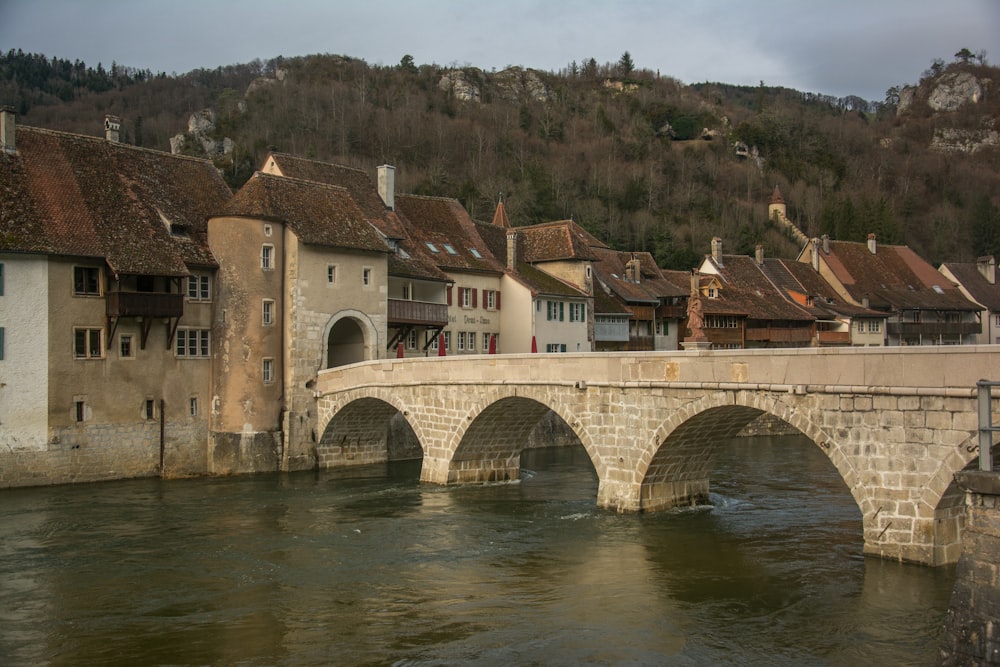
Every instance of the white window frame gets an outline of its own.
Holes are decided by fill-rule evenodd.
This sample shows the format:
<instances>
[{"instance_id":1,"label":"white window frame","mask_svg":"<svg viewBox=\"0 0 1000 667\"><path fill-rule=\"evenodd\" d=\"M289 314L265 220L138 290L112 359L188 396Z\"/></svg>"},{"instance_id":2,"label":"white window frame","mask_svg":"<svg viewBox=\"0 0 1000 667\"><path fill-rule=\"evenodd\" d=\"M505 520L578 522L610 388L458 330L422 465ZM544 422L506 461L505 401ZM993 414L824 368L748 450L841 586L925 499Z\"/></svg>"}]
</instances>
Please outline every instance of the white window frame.
<instances>
[{"instance_id":1,"label":"white window frame","mask_svg":"<svg viewBox=\"0 0 1000 667\"><path fill-rule=\"evenodd\" d=\"M476 331L469 331L467 337L467 348L471 353L476 351Z\"/></svg>"},{"instance_id":2,"label":"white window frame","mask_svg":"<svg viewBox=\"0 0 1000 667\"><path fill-rule=\"evenodd\" d=\"M466 345L466 337L467 335L465 331L458 332L457 345L457 352L464 352Z\"/></svg>"},{"instance_id":3,"label":"white window frame","mask_svg":"<svg viewBox=\"0 0 1000 667\"><path fill-rule=\"evenodd\" d=\"M73 327L73 354L75 359L100 359L104 358L104 329L97 327ZM78 337L81 333L84 337L84 348L82 354L78 346ZM95 351L94 346L94 337L96 333L98 346Z\"/></svg>"},{"instance_id":4,"label":"white window frame","mask_svg":"<svg viewBox=\"0 0 1000 667\"><path fill-rule=\"evenodd\" d=\"M261 266L262 270L269 271L274 269L274 252L275 246L272 244L262 244L260 257L261 259Z\"/></svg>"},{"instance_id":5,"label":"white window frame","mask_svg":"<svg viewBox=\"0 0 1000 667\"><path fill-rule=\"evenodd\" d=\"M274 314L275 302L273 299L262 299L262 326L269 327L273 325L275 320Z\"/></svg>"},{"instance_id":6,"label":"white window frame","mask_svg":"<svg viewBox=\"0 0 1000 667\"><path fill-rule=\"evenodd\" d=\"M187 293L187 300L193 302L211 302L211 277L206 274L193 274L188 276Z\"/></svg>"},{"instance_id":7,"label":"white window frame","mask_svg":"<svg viewBox=\"0 0 1000 667\"><path fill-rule=\"evenodd\" d=\"M406 340L405 348L409 350L415 350L417 346L417 333L416 329L411 329L407 335Z\"/></svg>"},{"instance_id":8,"label":"white window frame","mask_svg":"<svg viewBox=\"0 0 1000 667\"><path fill-rule=\"evenodd\" d=\"M189 359L206 359L211 357L211 333L209 329L187 328L178 328L175 334L176 338L174 349L175 357ZM192 343L194 346L194 353L192 353Z\"/></svg>"},{"instance_id":9,"label":"white window frame","mask_svg":"<svg viewBox=\"0 0 1000 667\"><path fill-rule=\"evenodd\" d=\"M484 290L484 306L486 310L496 310L496 290Z\"/></svg>"},{"instance_id":10,"label":"white window frame","mask_svg":"<svg viewBox=\"0 0 1000 667\"><path fill-rule=\"evenodd\" d=\"M195 395L189 398L189 417L197 417L199 413L198 399Z\"/></svg>"},{"instance_id":11,"label":"white window frame","mask_svg":"<svg viewBox=\"0 0 1000 667\"><path fill-rule=\"evenodd\" d=\"M464 287L460 288L460 307L464 309L472 309L472 288Z\"/></svg>"},{"instance_id":12,"label":"white window frame","mask_svg":"<svg viewBox=\"0 0 1000 667\"><path fill-rule=\"evenodd\" d=\"M372 267L364 267L362 273L362 284L366 287L370 287L372 283Z\"/></svg>"},{"instance_id":13,"label":"white window frame","mask_svg":"<svg viewBox=\"0 0 1000 667\"><path fill-rule=\"evenodd\" d=\"M327 274L326 272L327 280L327 284L332 285L336 284L337 265L331 264L327 266Z\"/></svg>"},{"instance_id":14,"label":"white window frame","mask_svg":"<svg viewBox=\"0 0 1000 667\"><path fill-rule=\"evenodd\" d=\"M274 359L269 357L262 359L262 364L261 368L262 376L262 382L265 384L270 384L274 382Z\"/></svg>"}]
</instances>

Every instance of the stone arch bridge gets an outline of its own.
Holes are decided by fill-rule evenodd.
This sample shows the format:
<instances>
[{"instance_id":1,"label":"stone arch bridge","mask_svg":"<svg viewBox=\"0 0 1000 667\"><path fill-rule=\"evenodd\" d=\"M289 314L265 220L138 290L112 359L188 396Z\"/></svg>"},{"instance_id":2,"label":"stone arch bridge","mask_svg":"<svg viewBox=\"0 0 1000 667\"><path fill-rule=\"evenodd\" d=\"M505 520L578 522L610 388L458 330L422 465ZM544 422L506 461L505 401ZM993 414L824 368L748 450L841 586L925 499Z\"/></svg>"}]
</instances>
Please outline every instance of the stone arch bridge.
<instances>
[{"instance_id":1,"label":"stone arch bridge","mask_svg":"<svg viewBox=\"0 0 1000 667\"><path fill-rule=\"evenodd\" d=\"M958 560L965 498L953 482L953 475L977 458L978 431L976 381L1000 370L1000 346L763 350L474 356L370 361L320 372L315 389L319 441L314 455L320 468L386 461L388 421L401 417L408 423L423 451L422 481L445 484L517 479L520 454L532 429L551 410L572 430L588 453L599 478L598 506L622 512L650 511L707 500L713 443L733 435L764 412L779 417L811 439L841 475L863 515L864 552L882 557L936 565ZM1000 411L1000 400L993 400L993 413Z\"/></svg>"}]
</instances>

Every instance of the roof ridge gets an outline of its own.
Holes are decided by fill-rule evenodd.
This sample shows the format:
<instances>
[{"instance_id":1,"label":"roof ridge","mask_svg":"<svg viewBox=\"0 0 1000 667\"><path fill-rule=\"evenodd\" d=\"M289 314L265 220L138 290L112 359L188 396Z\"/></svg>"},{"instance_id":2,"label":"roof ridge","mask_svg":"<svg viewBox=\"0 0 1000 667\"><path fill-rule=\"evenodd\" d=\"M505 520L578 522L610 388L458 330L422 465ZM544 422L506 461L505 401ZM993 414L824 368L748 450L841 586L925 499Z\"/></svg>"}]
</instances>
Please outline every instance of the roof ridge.
<instances>
[{"instance_id":1,"label":"roof ridge","mask_svg":"<svg viewBox=\"0 0 1000 667\"><path fill-rule=\"evenodd\" d=\"M102 137L24 125L18 124L15 130L20 131L25 130L58 137L63 137L85 141L100 145L136 151L168 158L191 161L202 164L211 164L214 168L214 163L207 158L171 153L151 148L120 142L110 141Z\"/></svg>"},{"instance_id":2,"label":"roof ridge","mask_svg":"<svg viewBox=\"0 0 1000 667\"><path fill-rule=\"evenodd\" d=\"M342 169L354 171L369 176L368 172L361 168L321 160L302 157L290 153L279 151L269 151L269 155L273 156L286 157L295 160L320 165L337 167Z\"/></svg>"}]
</instances>

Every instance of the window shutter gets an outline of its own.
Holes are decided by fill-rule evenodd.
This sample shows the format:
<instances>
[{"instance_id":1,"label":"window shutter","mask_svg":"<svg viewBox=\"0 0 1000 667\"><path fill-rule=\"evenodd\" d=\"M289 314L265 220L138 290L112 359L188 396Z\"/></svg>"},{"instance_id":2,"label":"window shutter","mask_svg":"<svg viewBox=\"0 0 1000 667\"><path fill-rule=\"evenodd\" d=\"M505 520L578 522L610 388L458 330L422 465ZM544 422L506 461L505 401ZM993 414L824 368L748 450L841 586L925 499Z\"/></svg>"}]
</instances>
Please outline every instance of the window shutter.
<instances>
[{"instance_id":1,"label":"window shutter","mask_svg":"<svg viewBox=\"0 0 1000 667\"><path fill-rule=\"evenodd\" d=\"M471 304L472 308L476 308L477 306L477 299L478 289L476 288L472 288L472 299Z\"/></svg>"},{"instance_id":2,"label":"window shutter","mask_svg":"<svg viewBox=\"0 0 1000 667\"><path fill-rule=\"evenodd\" d=\"M559 318L558 316L559 321L564 321L564 302L559 302Z\"/></svg>"},{"instance_id":3,"label":"window shutter","mask_svg":"<svg viewBox=\"0 0 1000 667\"><path fill-rule=\"evenodd\" d=\"M453 286L449 284L446 288L446 293L447 297L446 301L448 306L452 306L452 294Z\"/></svg>"},{"instance_id":4,"label":"window shutter","mask_svg":"<svg viewBox=\"0 0 1000 667\"><path fill-rule=\"evenodd\" d=\"M495 309L499 311L501 307L501 292L496 290L495 295Z\"/></svg>"}]
</instances>

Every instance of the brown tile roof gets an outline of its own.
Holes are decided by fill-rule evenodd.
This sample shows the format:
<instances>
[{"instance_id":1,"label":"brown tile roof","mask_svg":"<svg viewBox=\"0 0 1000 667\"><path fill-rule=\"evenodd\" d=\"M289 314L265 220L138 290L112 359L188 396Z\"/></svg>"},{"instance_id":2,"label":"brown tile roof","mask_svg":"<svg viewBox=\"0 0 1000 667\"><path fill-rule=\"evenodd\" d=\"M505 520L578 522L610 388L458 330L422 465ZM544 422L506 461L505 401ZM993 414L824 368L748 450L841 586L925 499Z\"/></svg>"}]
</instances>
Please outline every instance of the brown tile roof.
<instances>
[{"instance_id":1,"label":"brown tile roof","mask_svg":"<svg viewBox=\"0 0 1000 667\"><path fill-rule=\"evenodd\" d=\"M265 174L257 172L234 196L226 210L227 215L241 216L280 221L288 225L303 243L334 248L388 252L389 248L381 234L368 220L346 189L321 183Z\"/></svg>"},{"instance_id":2,"label":"brown tile roof","mask_svg":"<svg viewBox=\"0 0 1000 667\"><path fill-rule=\"evenodd\" d=\"M649 271L643 271L640 259L640 279L638 283L627 278L627 263L633 258L631 253L616 251L609 248L591 248L597 261L593 263L593 269L599 281L609 289L619 298L628 303L639 304L658 304L662 296L669 296L660 293L668 289L672 296L677 290L663 279L658 271L654 277Z\"/></svg>"},{"instance_id":3,"label":"brown tile roof","mask_svg":"<svg viewBox=\"0 0 1000 667\"><path fill-rule=\"evenodd\" d=\"M1000 312L1000 283L991 283L980 272L976 263L946 263L945 266L968 292L974 300L992 312Z\"/></svg>"},{"instance_id":4,"label":"brown tile roof","mask_svg":"<svg viewBox=\"0 0 1000 667\"><path fill-rule=\"evenodd\" d=\"M589 296L575 287L547 273L524 261L520 260L516 262L515 272L505 271L507 275L523 284L535 294L559 296L578 298L589 298ZM475 222L475 229L482 239L493 256L503 267L507 267L507 234L510 230L487 223ZM522 235L518 232L518 253L523 255L524 247L524 241ZM524 228L514 228L519 230Z\"/></svg>"},{"instance_id":5,"label":"brown tile roof","mask_svg":"<svg viewBox=\"0 0 1000 667\"><path fill-rule=\"evenodd\" d=\"M741 255L723 255L721 265L710 256L707 258L718 271L724 283L722 295L730 304L737 305L746 312L749 318L759 320L806 321L816 319L797 305L788 301L775 285L770 281L754 258Z\"/></svg>"},{"instance_id":6,"label":"brown tile roof","mask_svg":"<svg viewBox=\"0 0 1000 667\"><path fill-rule=\"evenodd\" d=\"M820 249L821 256L857 304L867 297L872 308L879 309L915 309L973 311L979 308L971 303L935 269L906 246L877 245L875 254L871 253L866 243L829 241L829 254Z\"/></svg>"},{"instance_id":7,"label":"brown tile roof","mask_svg":"<svg viewBox=\"0 0 1000 667\"><path fill-rule=\"evenodd\" d=\"M21 126L16 128L17 153L0 155L0 250L103 258L115 274L188 276L188 266L217 266L207 244L207 218L222 211L232 194L211 161L171 155L96 138Z\"/></svg>"},{"instance_id":8,"label":"brown tile roof","mask_svg":"<svg viewBox=\"0 0 1000 667\"><path fill-rule=\"evenodd\" d=\"M572 259L576 260L591 261L596 258L590 248L609 247L570 219L517 228L524 238L524 260L531 263Z\"/></svg>"},{"instance_id":9,"label":"brown tile roof","mask_svg":"<svg viewBox=\"0 0 1000 667\"><path fill-rule=\"evenodd\" d=\"M460 202L454 199L397 194L395 198L396 210L404 221L413 241L418 244L422 243L431 253L433 260L443 271L466 271L502 273L504 267L494 257L476 230L476 226Z\"/></svg>"},{"instance_id":10,"label":"brown tile roof","mask_svg":"<svg viewBox=\"0 0 1000 667\"><path fill-rule=\"evenodd\" d=\"M493 225L505 228L510 228L511 226L510 220L502 201L502 199L498 204L493 217L492 222Z\"/></svg>"},{"instance_id":11,"label":"brown tile roof","mask_svg":"<svg viewBox=\"0 0 1000 667\"><path fill-rule=\"evenodd\" d=\"M834 319L838 316L851 317L885 317L885 314L855 305L843 299L829 283L808 264L789 260L766 258L762 269L769 278L789 299L794 299L790 293L794 292L813 299L813 306L797 304L819 319Z\"/></svg>"},{"instance_id":12,"label":"brown tile roof","mask_svg":"<svg viewBox=\"0 0 1000 667\"><path fill-rule=\"evenodd\" d=\"M378 193L377 188L368 174L359 169L301 158L286 154L273 152L265 160L265 166L273 162L284 176L342 187L346 189L372 225L388 238L397 239L402 252L389 255L388 273L393 276L449 282L449 278L437 266L426 247L412 239L406 227L395 212L387 208Z\"/></svg>"}]
</instances>

